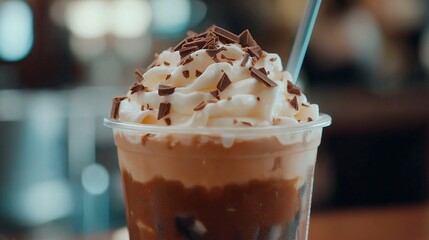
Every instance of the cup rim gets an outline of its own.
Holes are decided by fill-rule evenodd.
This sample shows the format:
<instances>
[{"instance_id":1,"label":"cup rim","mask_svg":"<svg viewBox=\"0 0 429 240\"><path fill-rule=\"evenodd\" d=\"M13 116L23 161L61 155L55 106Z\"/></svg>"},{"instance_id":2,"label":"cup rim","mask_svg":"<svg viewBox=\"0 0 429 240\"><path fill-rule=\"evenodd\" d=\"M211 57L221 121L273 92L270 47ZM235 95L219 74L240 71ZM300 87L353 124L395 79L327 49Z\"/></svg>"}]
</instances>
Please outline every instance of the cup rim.
<instances>
[{"instance_id":1,"label":"cup rim","mask_svg":"<svg viewBox=\"0 0 429 240\"><path fill-rule=\"evenodd\" d=\"M280 125L263 127L235 127L237 128L229 127L195 127L173 126L167 126L147 125L135 123L125 122L110 118L104 118L104 126L114 129L123 130L139 133L162 134L178 134L193 135L197 134L206 135L236 135L241 136L274 134L294 133L301 132L318 128L322 128L330 126L333 120L330 115L321 113L318 119L314 121L293 126L284 126Z\"/></svg>"}]
</instances>

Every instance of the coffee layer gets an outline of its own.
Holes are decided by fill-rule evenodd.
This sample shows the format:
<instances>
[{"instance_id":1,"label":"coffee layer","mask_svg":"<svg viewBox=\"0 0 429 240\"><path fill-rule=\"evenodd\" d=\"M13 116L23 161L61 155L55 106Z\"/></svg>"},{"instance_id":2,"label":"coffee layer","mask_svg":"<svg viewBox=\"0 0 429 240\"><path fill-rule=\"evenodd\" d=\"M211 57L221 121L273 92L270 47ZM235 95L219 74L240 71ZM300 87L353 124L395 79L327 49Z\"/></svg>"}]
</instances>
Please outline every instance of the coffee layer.
<instances>
[{"instance_id":1,"label":"coffee layer","mask_svg":"<svg viewBox=\"0 0 429 240\"><path fill-rule=\"evenodd\" d=\"M127 220L131 240L153 240L157 239L172 240L188 239L221 240L282 239L294 239L308 210L304 202L309 193L305 185L300 189L295 188L297 179L287 180L281 179L263 180L265 181L253 180L245 184L229 184L223 187L217 187L210 189L200 186L187 188L179 181L168 181L162 178L155 178L145 183L136 182L129 173L123 171L123 179L127 208Z\"/></svg>"}]
</instances>

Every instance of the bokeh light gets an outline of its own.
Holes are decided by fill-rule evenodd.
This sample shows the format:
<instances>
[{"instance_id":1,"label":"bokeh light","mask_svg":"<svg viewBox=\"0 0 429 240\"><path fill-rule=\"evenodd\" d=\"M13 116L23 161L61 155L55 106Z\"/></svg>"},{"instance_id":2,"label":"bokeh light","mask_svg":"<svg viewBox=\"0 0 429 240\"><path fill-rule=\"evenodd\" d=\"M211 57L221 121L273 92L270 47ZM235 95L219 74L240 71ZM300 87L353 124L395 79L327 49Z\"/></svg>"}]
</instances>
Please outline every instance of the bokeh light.
<instances>
[{"instance_id":1,"label":"bokeh light","mask_svg":"<svg viewBox=\"0 0 429 240\"><path fill-rule=\"evenodd\" d=\"M120 0L112 2L111 9L113 15L111 25L111 32L115 35L119 37L126 38L135 38L140 36L144 34L149 28L152 17L152 12L149 4L147 1L137 0Z\"/></svg>"},{"instance_id":2,"label":"bokeh light","mask_svg":"<svg viewBox=\"0 0 429 240\"><path fill-rule=\"evenodd\" d=\"M151 1L153 12L153 23L154 31L162 35L172 35L180 33L184 31L188 26L190 22L191 16L191 4L189 0L153 0Z\"/></svg>"},{"instance_id":3,"label":"bokeh light","mask_svg":"<svg viewBox=\"0 0 429 240\"><path fill-rule=\"evenodd\" d=\"M66 23L71 32L76 35L82 38L96 38L100 37L104 35L108 32L109 28L108 22L106 19L106 14L109 10L105 2L101 0L80 0L70 2L66 10Z\"/></svg>"},{"instance_id":4,"label":"bokeh light","mask_svg":"<svg viewBox=\"0 0 429 240\"><path fill-rule=\"evenodd\" d=\"M102 37L108 34L123 38L135 38L144 34L149 28L152 17L152 13L150 5L147 1L139 0L124 0L108 1L110 2L99 0L77 0L69 3L66 8L66 22L69 29L76 35L84 39L90 39Z\"/></svg>"},{"instance_id":5,"label":"bokeh light","mask_svg":"<svg viewBox=\"0 0 429 240\"><path fill-rule=\"evenodd\" d=\"M34 39L33 32L33 19L32 10L26 2L22 1L4 1L0 3L0 59L7 61L18 61L26 57L32 49Z\"/></svg>"},{"instance_id":6,"label":"bokeh light","mask_svg":"<svg viewBox=\"0 0 429 240\"><path fill-rule=\"evenodd\" d=\"M105 167L99 164L92 164L88 166L82 171L82 184L85 190L89 193L95 195L99 195L105 192L107 189L109 185L109 175Z\"/></svg>"},{"instance_id":7,"label":"bokeh light","mask_svg":"<svg viewBox=\"0 0 429 240\"><path fill-rule=\"evenodd\" d=\"M22 192L18 201L18 205L19 207L17 211L22 223L29 225L46 223L68 215L73 209L72 195L68 186L67 182L61 179L52 180L36 183L30 186ZM31 202L27 200L31 198Z\"/></svg>"}]
</instances>

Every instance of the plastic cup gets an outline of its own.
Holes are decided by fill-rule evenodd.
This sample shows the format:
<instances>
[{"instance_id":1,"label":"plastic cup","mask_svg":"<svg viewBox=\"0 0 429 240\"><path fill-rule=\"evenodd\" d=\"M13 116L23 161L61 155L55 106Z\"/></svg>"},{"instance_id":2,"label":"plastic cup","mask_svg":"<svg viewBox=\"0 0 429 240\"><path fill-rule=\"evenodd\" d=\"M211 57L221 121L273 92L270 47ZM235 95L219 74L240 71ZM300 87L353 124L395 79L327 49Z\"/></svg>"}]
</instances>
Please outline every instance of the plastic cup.
<instances>
[{"instance_id":1,"label":"plastic cup","mask_svg":"<svg viewBox=\"0 0 429 240\"><path fill-rule=\"evenodd\" d=\"M105 118L105 125L113 129L115 141L118 150L119 164L122 176L128 229L131 240L142 239L146 240L157 239L171 240L186 239L203 239L226 240L231 239L256 240L307 240L316 152L321 140L323 127L329 126L331 122L330 116L323 114L318 120L296 126L251 127L243 128L190 128L170 126L165 127L126 123Z\"/></svg>"}]
</instances>

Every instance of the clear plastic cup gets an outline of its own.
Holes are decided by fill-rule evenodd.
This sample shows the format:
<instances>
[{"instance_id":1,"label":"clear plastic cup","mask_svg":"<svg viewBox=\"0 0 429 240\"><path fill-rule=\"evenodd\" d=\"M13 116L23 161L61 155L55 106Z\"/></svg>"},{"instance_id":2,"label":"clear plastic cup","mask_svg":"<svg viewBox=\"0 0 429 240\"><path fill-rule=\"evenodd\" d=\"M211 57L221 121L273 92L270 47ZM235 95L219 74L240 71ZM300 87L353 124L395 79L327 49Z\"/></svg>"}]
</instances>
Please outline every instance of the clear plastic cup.
<instances>
[{"instance_id":1,"label":"clear plastic cup","mask_svg":"<svg viewBox=\"0 0 429 240\"><path fill-rule=\"evenodd\" d=\"M330 126L331 116L322 114L318 120L296 126L285 126L234 128L190 128L170 126L166 127L126 123L105 118L105 125L113 129L115 142L118 148L119 164L122 175L128 228L131 240L143 239L148 240L154 239L175 240L181 239L246 240L278 240L307 240L314 170L317 152L321 139L323 127Z\"/></svg>"}]
</instances>

